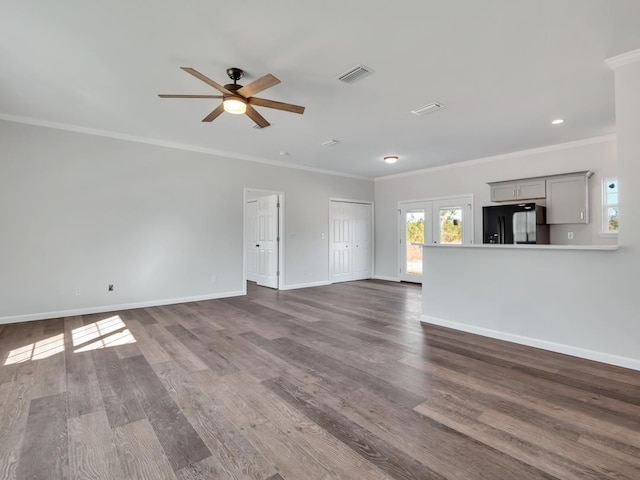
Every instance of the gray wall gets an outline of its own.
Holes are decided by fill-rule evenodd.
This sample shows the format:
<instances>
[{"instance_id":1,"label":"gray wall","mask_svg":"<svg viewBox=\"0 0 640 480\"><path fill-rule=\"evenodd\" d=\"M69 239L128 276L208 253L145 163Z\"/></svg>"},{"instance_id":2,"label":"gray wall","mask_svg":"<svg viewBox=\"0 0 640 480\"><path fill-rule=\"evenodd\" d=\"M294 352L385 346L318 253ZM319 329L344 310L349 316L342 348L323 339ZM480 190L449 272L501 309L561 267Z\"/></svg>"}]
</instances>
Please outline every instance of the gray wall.
<instances>
[{"instance_id":1,"label":"gray wall","mask_svg":"<svg viewBox=\"0 0 640 480\"><path fill-rule=\"evenodd\" d=\"M590 223L585 225L564 225L551 227L552 242L560 244L615 244L615 239L600 237L602 217L602 179L616 175L616 142L612 139L602 139L593 143L576 146L569 144L555 148L540 149L528 153L522 152L488 160L474 161L442 168L436 168L408 175L376 179L375 189L376 213L376 276L394 278L398 276L398 202L417 199L458 196L471 193L474 197L474 231L475 243L482 243L482 206L491 204L488 182L550 175L569 172L592 170L596 172L590 181L591 193L590 209L592 216ZM574 239L570 241L567 237L567 231L574 231Z\"/></svg>"},{"instance_id":2,"label":"gray wall","mask_svg":"<svg viewBox=\"0 0 640 480\"><path fill-rule=\"evenodd\" d=\"M244 187L285 192L285 286L328 281L328 234L323 241L320 234L328 232L329 197L355 198L373 201L373 182L268 165L78 133L0 121L0 323L33 317L37 314L138 303L242 293L243 262L242 221ZM106 292L109 283L115 284L115 292Z\"/></svg>"}]
</instances>

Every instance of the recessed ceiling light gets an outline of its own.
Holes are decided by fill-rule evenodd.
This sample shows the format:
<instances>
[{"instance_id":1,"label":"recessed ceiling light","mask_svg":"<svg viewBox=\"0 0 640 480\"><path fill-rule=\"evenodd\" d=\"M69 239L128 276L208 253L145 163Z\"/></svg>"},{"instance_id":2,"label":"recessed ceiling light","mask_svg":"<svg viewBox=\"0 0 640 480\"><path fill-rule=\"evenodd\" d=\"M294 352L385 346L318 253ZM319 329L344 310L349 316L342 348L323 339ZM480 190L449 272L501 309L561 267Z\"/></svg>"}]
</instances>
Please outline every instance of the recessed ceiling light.
<instances>
[{"instance_id":1,"label":"recessed ceiling light","mask_svg":"<svg viewBox=\"0 0 640 480\"><path fill-rule=\"evenodd\" d=\"M554 125L558 125L564 123L564 119L556 119L551 122Z\"/></svg>"},{"instance_id":2,"label":"recessed ceiling light","mask_svg":"<svg viewBox=\"0 0 640 480\"><path fill-rule=\"evenodd\" d=\"M279 154L281 156L288 156L290 155L289 152L284 151L280 151Z\"/></svg>"},{"instance_id":3,"label":"recessed ceiling light","mask_svg":"<svg viewBox=\"0 0 640 480\"><path fill-rule=\"evenodd\" d=\"M385 155L384 160L387 164L393 164L397 162L399 157L397 156L386 156Z\"/></svg>"},{"instance_id":4,"label":"recessed ceiling light","mask_svg":"<svg viewBox=\"0 0 640 480\"><path fill-rule=\"evenodd\" d=\"M338 144L342 142L341 141L334 139L330 139L326 141L322 143L321 142L321 146L333 146Z\"/></svg>"}]
</instances>

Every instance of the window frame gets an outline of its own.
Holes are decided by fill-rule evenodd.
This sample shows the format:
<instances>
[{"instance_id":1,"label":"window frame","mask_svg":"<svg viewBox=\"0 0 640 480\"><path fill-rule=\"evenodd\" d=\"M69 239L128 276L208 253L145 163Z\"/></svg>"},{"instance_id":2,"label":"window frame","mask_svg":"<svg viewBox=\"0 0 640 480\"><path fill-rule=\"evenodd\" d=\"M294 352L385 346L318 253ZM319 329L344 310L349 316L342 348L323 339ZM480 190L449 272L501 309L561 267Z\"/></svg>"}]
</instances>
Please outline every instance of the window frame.
<instances>
[{"instance_id":1,"label":"window frame","mask_svg":"<svg viewBox=\"0 0 640 480\"><path fill-rule=\"evenodd\" d=\"M616 182L618 189L618 196L619 194L620 185L618 178L613 176L602 179L602 215L601 236L608 237L617 237L619 230L609 230L609 219L608 208L617 208L620 212L619 197L617 203L609 203L607 194L608 184L611 182Z\"/></svg>"}]
</instances>

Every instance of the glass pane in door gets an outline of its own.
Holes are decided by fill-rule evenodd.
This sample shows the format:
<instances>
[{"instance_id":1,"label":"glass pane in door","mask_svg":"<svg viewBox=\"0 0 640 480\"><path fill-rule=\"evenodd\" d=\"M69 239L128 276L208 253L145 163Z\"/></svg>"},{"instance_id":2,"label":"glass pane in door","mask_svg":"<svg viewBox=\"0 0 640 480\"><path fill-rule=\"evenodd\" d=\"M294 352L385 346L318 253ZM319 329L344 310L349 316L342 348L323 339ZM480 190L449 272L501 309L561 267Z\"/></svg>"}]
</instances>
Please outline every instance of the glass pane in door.
<instances>
[{"instance_id":1,"label":"glass pane in door","mask_svg":"<svg viewBox=\"0 0 640 480\"><path fill-rule=\"evenodd\" d=\"M425 212L423 208L420 210L411 210L406 213L406 257L405 274L422 275L422 247L418 245L412 245L412 243L424 243L425 239Z\"/></svg>"},{"instance_id":2,"label":"glass pane in door","mask_svg":"<svg viewBox=\"0 0 640 480\"><path fill-rule=\"evenodd\" d=\"M453 207L455 208L441 208L439 217L440 225L440 234L439 243L444 244L462 244L462 208Z\"/></svg>"}]
</instances>

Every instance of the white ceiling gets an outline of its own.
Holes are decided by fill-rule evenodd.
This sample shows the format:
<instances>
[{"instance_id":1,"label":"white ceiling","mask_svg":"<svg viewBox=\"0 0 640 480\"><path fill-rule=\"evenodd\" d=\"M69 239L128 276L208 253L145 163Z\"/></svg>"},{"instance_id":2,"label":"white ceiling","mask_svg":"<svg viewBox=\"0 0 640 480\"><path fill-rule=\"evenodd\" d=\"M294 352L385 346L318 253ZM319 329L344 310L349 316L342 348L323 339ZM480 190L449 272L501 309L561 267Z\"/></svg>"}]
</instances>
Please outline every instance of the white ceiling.
<instances>
[{"instance_id":1,"label":"white ceiling","mask_svg":"<svg viewBox=\"0 0 640 480\"><path fill-rule=\"evenodd\" d=\"M240 1L116 0L97 2L82 0L3 0L0 4L0 114L85 127L204 148L239 156L291 163L362 176L375 177L613 133L615 129L613 76L604 63L605 58L640 48L640 0L442 0L356 1L244 0ZM220 101L158 99L157 93L218 93L179 69L182 65L194 68L222 84L229 82L224 70L233 65L247 70L243 84L271 72L283 82L258 96L307 106L303 116L257 107L273 126L257 131L248 117L224 114L211 124L200 122ZM340 83L334 77L361 62L376 72L352 86ZM436 100L447 108L419 118L408 111ZM393 166L382 163L383 155L398 154L401 160ZM340 146L320 147L329 138L341 140ZM567 120L562 126L551 126L550 121L558 116Z\"/></svg>"}]
</instances>

